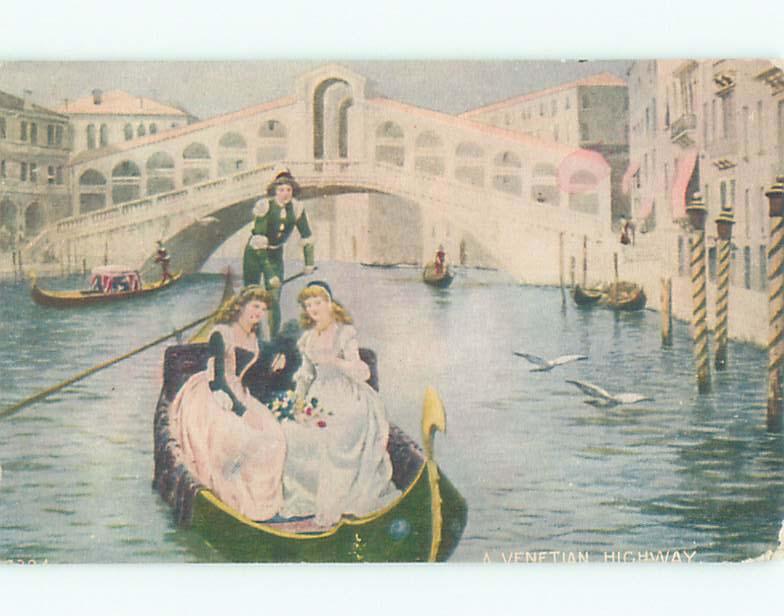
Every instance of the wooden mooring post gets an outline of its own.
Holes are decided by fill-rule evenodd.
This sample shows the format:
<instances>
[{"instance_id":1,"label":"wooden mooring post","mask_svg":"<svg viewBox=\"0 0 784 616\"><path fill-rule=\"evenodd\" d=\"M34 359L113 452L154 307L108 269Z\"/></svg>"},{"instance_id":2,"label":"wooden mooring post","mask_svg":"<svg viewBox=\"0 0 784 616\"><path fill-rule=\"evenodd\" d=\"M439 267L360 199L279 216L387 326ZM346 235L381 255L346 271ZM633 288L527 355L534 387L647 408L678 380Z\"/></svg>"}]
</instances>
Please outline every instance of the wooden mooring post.
<instances>
[{"instance_id":1,"label":"wooden mooring post","mask_svg":"<svg viewBox=\"0 0 784 616\"><path fill-rule=\"evenodd\" d=\"M560 286L562 301L562 306L566 307L566 299L564 275L564 232L559 232L559 274Z\"/></svg>"},{"instance_id":2,"label":"wooden mooring post","mask_svg":"<svg viewBox=\"0 0 784 616\"><path fill-rule=\"evenodd\" d=\"M575 274L576 266L576 259L573 255L570 258L570 288L574 289L576 282Z\"/></svg>"},{"instance_id":3,"label":"wooden mooring post","mask_svg":"<svg viewBox=\"0 0 784 616\"><path fill-rule=\"evenodd\" d=\"M669 277L661 277L661 307L662 329L662 346L672 346L672 279Z\"/></svg>"},{"instance_id":4,"label":"wooden mooring post","mask_svg":"<svg viewBox=\"0 0 784 616\"><path fill-rule=\"evenodd\" d=\"M715 354L715 366L716 370L722 370L726 367L727 361L730 269L731 237L734 217L730 209L721 212L716 221L718 234L718 283L716 303Z\"/></svg>"},{"instance_id":5,"label":"wooden mooring post","mask_svg":"<svg viewBox=\"0 0 784 616\"><path fill-rule=\"evenodd\" d=\"M710 377L708 351L708 333L706 320L707 304L706 294L705 233L705 220L707 212L702 196L696 192L686 209L692 229L690 240L690 255L693 309L692 319L693 335L693 350L698 389L699 393L706 393L710 391Z\"/></svg>"},{"instance_id":6,"label":"wooden mooring post","mask_svg":"<svg viewBox=\"0 0 784 616\"><path fill-rule=\"evenodd\" d=\"M585 288L587 287L587 269L588 265L587 246L588 240L587 235L584 235L583 240L582 263L582 287Z\"/></svg>"},{"instance_id":7,"label":"wooden mooring post","mask_svg":"<svg viewBox=\"0 0 784 616\"><path fill-rule=\"evenodd\" d=\"M782 400L781 367L784 356L784 176L779 176L771 189L766 194L769 200L770 229L768 251L769 330L768 345L768 380L767 425L769 431L780 432L782 425Z\"/></svg>"}]
</instances>

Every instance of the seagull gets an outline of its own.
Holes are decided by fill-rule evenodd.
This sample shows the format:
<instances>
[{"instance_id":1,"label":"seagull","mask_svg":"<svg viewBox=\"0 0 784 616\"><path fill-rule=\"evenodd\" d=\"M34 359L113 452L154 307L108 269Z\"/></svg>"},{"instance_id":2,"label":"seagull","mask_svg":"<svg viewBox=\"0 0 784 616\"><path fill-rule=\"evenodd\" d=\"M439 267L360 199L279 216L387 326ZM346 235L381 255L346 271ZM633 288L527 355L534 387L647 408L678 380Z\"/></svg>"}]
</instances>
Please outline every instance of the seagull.
<instances>
[{"instance_id":1,"label":"seagull","mask_svg":"<svg viewBox=\"0 0 784 616\"><path fill-rule=\"evenodd\" d=\"M595 399L584 401L594 406L601 407L610 407L620 405L628 405L643 401L652 401L653 399L637 393L622 393L613 395L597 385L581 381L573 380L566 380L566 382L574 385L586 394Z\"/></svg>"},{"instance_id":2,"label":"seagull","mask_svg":"<svg viewBox=\"0 0 784 616\"><path fill-rule=\"evenodd\" d=\"M579 360L586 360L589 358L584 355L566 355L560 356L552 360L547 360L538 356L526 353L516 352L512 352L516 355L524 358L529 362L537 366L531 370L532 372L537 371L548 371L557 366Z\"/></svg>"}]
</instances>

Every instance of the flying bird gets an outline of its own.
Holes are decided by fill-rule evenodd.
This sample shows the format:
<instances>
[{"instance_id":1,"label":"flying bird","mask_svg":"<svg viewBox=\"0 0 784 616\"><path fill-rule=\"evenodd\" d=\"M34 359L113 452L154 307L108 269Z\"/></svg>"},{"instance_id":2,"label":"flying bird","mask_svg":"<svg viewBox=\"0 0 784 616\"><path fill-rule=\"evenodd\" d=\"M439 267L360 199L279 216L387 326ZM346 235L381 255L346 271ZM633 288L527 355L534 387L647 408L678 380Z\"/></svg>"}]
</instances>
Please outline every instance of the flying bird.
<instances>
[{"instance_id":1,"label":"flying bird","mask_svg":"<svg viewBox=\"0 0 784 616\"><path fill-rule=\"evenodd\" d=\"M584 355L563 355L551 360L547 360L538 356L526 353L516 352L512 352L516 355L524 358L529 362L537 366L531 370L532 372L537 371L548 371L553 369L554 367L575 361L588 359L588 357Z\"/></svg>"},{"instance_id":2,"label":"flying bird","mask_svg":"<svg viewBox=\"0 0 784 616\"><path fill-rule=\"evenodd\" d=\"M643 401L652 401L653 399L637 393L629 393L611 394L604 389L596 385L582 381L572 380L566 380L566 382L574 385L579 388L582 392L592 397L592 399L584 401L588 404L599 407L611 407L619 405L628 405L637 403Z\"/></svg>"}]
</instances>

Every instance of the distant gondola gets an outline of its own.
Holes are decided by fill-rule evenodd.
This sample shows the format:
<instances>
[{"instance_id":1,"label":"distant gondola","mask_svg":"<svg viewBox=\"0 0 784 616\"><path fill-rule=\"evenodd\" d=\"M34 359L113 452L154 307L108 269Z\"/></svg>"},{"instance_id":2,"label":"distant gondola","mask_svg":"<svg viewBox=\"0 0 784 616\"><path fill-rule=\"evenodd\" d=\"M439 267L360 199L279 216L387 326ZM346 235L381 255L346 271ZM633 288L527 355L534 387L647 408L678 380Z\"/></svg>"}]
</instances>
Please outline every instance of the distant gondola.
<instances>
[{"instance_id":1,"label":"distant gondola","mask_svg":"<svg viewBox=\"0 0 784 616\"><path fill-rule=\"evenodd\" d=\"M573 299L578 306L592 306L597 305L602 298L604 294L600 289L585 289L576 284L573 291Z\"/></svg>"},{"instance_id":2,"label":"distant gondola","mask_svg":"<svg viewBox=\"0 0 784 616\"><path fill-rule=\"evenodd\" d=\"M604 298L603 303L612 310L621 311L635 311L644 309L647 301L643 288L637 284L625 282L619 282L619 283L611 285Z\"/></svg>"},{"instance_id":3,"label":"distant gondola","mask_svg":"<svg viewBox=\"0 0 784 616\"><path fill-rule=\"evenodd\" d=\"M137 271L115 266L103 266L93 270L89 290L59 291L42 289L38 287L36 279L33 278L31 293L32 299L40 305L52 307L75 307L113 302L147 295L161 290L171 286L181 278L182 274L178 273L165 280L159 280L153 283L143 284Z\"/></svg>"},{"instance_id":4,"label":"distant gondola","mask_svg":"<svg viewBox=\"0 0 784 616\"><path fill-rule=\"evenodd\" d=\"M434 265L431 261L425 268L423 272L423 281L428 285L439 288L446 288L450 285L454 278L454 275L449 267L445 267L442 272L437 273Z\"/></svg>"}]
</instances>

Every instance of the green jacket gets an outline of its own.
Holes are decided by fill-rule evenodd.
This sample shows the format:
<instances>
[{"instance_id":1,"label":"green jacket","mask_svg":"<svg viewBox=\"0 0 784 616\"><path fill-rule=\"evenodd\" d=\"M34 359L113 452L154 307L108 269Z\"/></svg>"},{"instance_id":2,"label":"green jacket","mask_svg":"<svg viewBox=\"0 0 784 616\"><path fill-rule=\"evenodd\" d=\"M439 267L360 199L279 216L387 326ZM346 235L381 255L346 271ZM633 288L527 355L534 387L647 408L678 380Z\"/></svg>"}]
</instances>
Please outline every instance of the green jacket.
<instances>
[{"instance_id":1,"label":"green jacket","mask_svg":"<svg viewBox=\"0 0 784 616\"><path fill-rule=\"evenodd\" d=\"M258 200L253 209L254 219L251 242L251 247L257 250L281 250L296 226L303 243L303 256L306 267L315 265L312 233L304 206L299 201L293 200L283 207L278 204L274 198Z\"/></svg>"}]
</instances>

